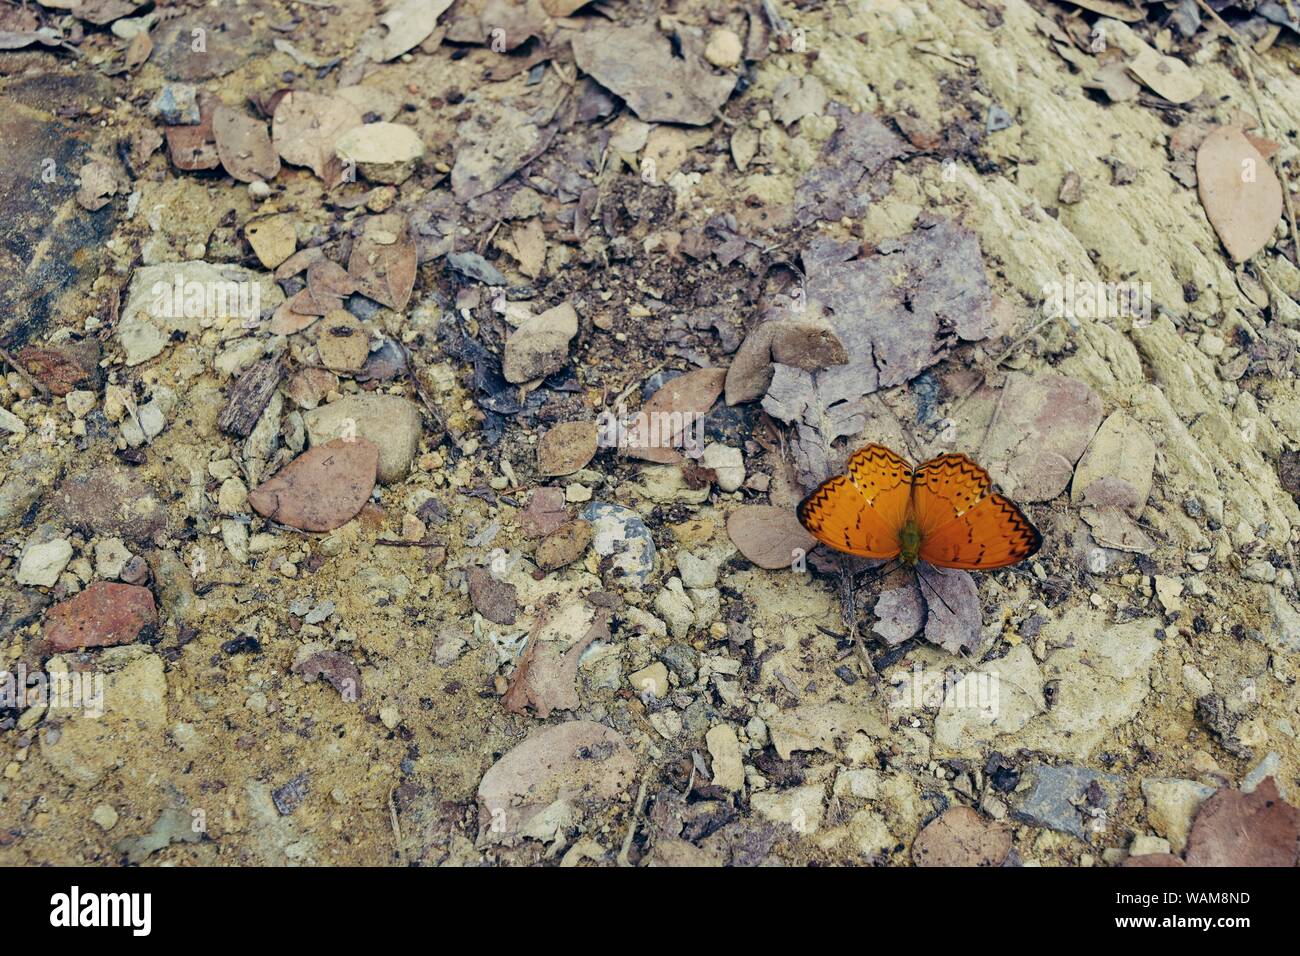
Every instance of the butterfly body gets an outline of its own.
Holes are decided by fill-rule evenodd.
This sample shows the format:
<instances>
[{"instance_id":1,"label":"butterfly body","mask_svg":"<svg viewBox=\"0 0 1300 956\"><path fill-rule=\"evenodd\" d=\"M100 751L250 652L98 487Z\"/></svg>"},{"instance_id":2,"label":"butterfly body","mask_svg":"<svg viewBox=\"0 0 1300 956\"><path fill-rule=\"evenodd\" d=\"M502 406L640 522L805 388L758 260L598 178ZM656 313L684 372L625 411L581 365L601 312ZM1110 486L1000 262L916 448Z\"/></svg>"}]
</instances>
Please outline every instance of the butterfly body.
<instances>
[{"instance_id":1,"label":"butterfly body","mask_svg":"<svg viewBox=\"0 0 1300 956\"><path fill-rule=\"evenodd\" d=\"M881 445L871 444L851 455L844 473L827 480L798 505L798 518L813 537L839 551L875 559L898 559L909 567L921 560L940 567L987 570L1012 565L1034 554L1041 545L1041 535L1015 504L994 490L988 473L964 454L939 455L915 469L898 455Z\"/></svg>"}]
</instances>

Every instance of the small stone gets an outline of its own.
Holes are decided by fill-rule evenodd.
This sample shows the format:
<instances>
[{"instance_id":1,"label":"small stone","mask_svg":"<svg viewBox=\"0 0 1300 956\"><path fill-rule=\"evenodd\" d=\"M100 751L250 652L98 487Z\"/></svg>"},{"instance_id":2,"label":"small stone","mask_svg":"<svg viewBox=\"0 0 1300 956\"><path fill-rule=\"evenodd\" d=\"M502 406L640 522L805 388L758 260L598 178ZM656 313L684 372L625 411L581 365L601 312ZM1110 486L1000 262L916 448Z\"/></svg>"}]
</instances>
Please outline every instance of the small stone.
<instances>
[{"instance_id":1,"label":"small stone","mask_svg":"<svg viewBox=\"0 0 1300 956\"><path fill-rule=\"evenodd\" d=\"M81 419L94 410L96 403L96 396L94 392L82 390L75 390L68 393L65 397L65 403L70 413L76 418Z\"/></svg>"},{"instance_id":2,"label":"small stone","mask_svg":"<svg viewBox=\"0 0 1300 956\"><path fill-rule=\"evenodd\" d=\"M70 542L65 539L57 538L43 543L29 543L24 550L20 559L16 579L18 584L27 586L50 587L54 586L72 558L73 550Z\"/></svg>"},{"instance_id":3,"label":"small stone","mask_svg":"<svg viewBox=\"0 0 1300 956\"><path fill-rule=\"evenodd\" d=\"M246 512L248 508L248 490L243 481L235 476L224 481L220 487L218 494L218 509L221 514L232 516Z\"/></svg>"},{"instance_id":4,"label":"small stone","mask_svg":"<svg viewBox=\"0 0 1300 956\"><path fill-rule=\"evenodd\" d=\"M567 486L565 490L565 498L568 503L579 503L590 501L593 495L591 487L576 482Z\"/></svg>"},{"instance_id":5,"label":"small stone","mask_svg":"<svg viewBox=\"0 0 1300 956\"><path fill-rule=\"evenodd\" d=\"M567 363L569 344L578 331L578 318L573 306L566 302L535 316L527 318L507 339L504 350L503 375L509 383L518 384L548 375L561 369Z\"/></svg>"},{"instance_id":6,"label":"small stone","mask_svg":"<svg viewBox=\"0 0 1300 956\"><path fill-rule=\"evenodd\" d=\"M777 792L765 791L754 794L751 801L752 808L772 822L788 826L797 833L805 835L814 833L820 828L823 818L824 784L817 783L793 788Z\"/></svg>"},{"instance_id":7,"label":"small stone","mask_svg":"<svg viewBox=\"0 0 1300 956\"><path fill-rule=\"evenodd\" d=\"M1272 583L1276 577L1276 568L1266 560L1255 560L1246 566L1243 575L1249 580L1265 583Z\"/></svg>"},{"instance_id":8,"label":"small stone","mask_svg":"<svg viewBox=\"0 0 1300 956\"><path fill-rule=\"evenodd\" d=\"M373 182L387 184L401 184L413 174L426 149L417 132L409 126L386 122L378 122L359 126L343 134L335 143L335 153L345 163L354 163L364 177Z\"/></svg>"},{"instance_id":9,"label":"small stone","mask_svg":"<svg viewBox=\"0 0 1300 956\"><path fill-rule=\"evenodd\" d=\"M44 635L47 642L58 651L123 644L135 640L144 628L157 624L157 615L152 593L146 588L127 584L96 581L72 598L53 607L45 614Z\"/></svg>"},{"instance_id":10,"label":"small stone","mask_svg":"<svg viewBox=\"0 0 1300 956\"><path fill-rule=\"evenodd\" d=\"M1152 828L1166 839L1174 852L1181 853L1185 847L1194 816L1203 802L1215 793L1215 789L1192 780L1173 778L1147 778L1141 781L1141 790L1147 807L1147 819Z\"/></svg>"},{"instance_id":11,"label":"small stone","mask_svg":"<svg viewBox=\"0 0 1300 956\"><path fill-rule=\"evenodd\" d=\"M403 516L401 531L402 540L412 542L422 541L427 533L427 529L423 522L415 514L407 514Z\"/></svg>"},{"instance_id":12,"label":"small stone","mask_svg":"<svg viewBox=\"0 0 1300 956\"><path fill-rule=\"evenodd\" d=\"M704 52L705 59L712 64L723 69L731 69L739 64L743 51L741 40L734 31L724 28L714 29L711 34Z\"/></svg>"},{"instance_id":13,"label":"small stone","mask_svg":"<svg viewBox=\"0 0 1300 956\"><path fill-rule=\"evenodd\" d=\"M1171 845L1169 841L1159 837L1144 835L1135 836L1129 848L1129 856L1142 856L1156 854L1168 854L1171 850Z\"/></svg>"},{"instance_id":14,"label":"small stone","mask_svg":"<svg viewBox=\"0 0 1300 956\"><path fill-rule=\"evenodd\" d=\"M667 670L663 663L657 661L629 675L629 682L639 695L660 699L664 698L668 693L669 687Z\"/></svg>"},{"instance_id":15,"label":"small stone","mask_svg":"<svg viewBox=\"0 0 1300 956\"><path fill-rule=\"evenodd\" d=\"M397 708L391 705L387 705L380 708L379 712L380 720L388 730L395 730L400 721L400 715Z\"/></svg>"},{"instance_id":16,"label":"small stone","mask_svg":"<svg viewBox=\"0 0 1300 956\"><path fill-rule=\"evenodd\" d=\"M132 554L119 538L106 538L97 542L94 549L95 572L99 577L111 580L119 577L127 564L132 558Z\"/></svg>"},{"instance_id":17,"label":"small stone","mask_svg":"<svg viewBox=\"0 0 1300 956\"><path fill-rule=\"evenodd\" d=\"M718 488L726 493L738 490L745 480L745 469L741 450L716 443L713 443L705 447L700 464L715 471Z\"/></svg>"},{"instance_id":18,"label":"small stone","mask_svg":"<svg viewBox=\"0 0 1300 956\"><path fill-rule=\"evenodd\" d=\"M679 551L676 558L677 566L683 585L688 588L713 588L717 585L718 569L717 562L698 557L689 552Z\"/></svg>"},{"instance_id":19,"label":"small stone","mask_svg":"<svg viewBox=\"0 0 1300 956\"><path fill-rule=\"evenodd\" d=\"M201 119L195 86L184 83L169 83L160 90L149 105L149 113L168 125L198 125Z\"/></svg>"},{"instance_id":20,"label":"small stone","mask_svg":"<svg viewBox=\"0 0 1300 956\"><path fill-rule=\"evenodd\" d=\"M665 619L674 638L683 639L688 635L695 622L695 611L693 603L683 590L681 578L674 577L669 579L667 586L656 596L654 606L657 613Z\"/></svg>"},{"instance_id":21,"label":"small stone","mask_svg":"<svg viewBox=\"0 0 1300 956\"><path fill-rule=\"evenodd\" d=\"M673 644L666 648L660 656L670 670L678 675L681 684L688 685L695 683L698 672L696 664L697 654L695 650L686 644Z\"/></svg>"},{"instance_id":22,"label":"small stone","mask_svg":"<svg viewBox=\"0 0 1300 956\"><path fill-rule=\"evenodd\" d=\"M706 735L706 744L712 757L712 783L730 791L737 792L743 790L745 778L740 745L734 729L728 724L721 724L712 728Z\"/></svg>"},{"instance_id":23,"label":"small stone","mask_svg":"<svg viewBox=\"0 0 1300 956\"><path fill-rule=\"evenodd\" d=\"M93 822L106 832L110 830L117 824L119 817L117 811L109 804L101 803L96 806L92 812L91 818Z\"/></svg>"}]
</instances>

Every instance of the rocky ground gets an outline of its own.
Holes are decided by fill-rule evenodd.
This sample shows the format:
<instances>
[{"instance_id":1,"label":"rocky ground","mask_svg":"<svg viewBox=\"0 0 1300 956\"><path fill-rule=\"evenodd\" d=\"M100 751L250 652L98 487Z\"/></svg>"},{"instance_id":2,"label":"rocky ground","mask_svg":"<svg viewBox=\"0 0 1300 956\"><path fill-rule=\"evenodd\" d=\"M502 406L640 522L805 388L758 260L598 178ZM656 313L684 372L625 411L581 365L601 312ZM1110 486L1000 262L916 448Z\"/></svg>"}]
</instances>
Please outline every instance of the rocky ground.
<instances>
[{"instance_id":1,"label":"rocky ground","mask_svg":"<svg viewBox=\"0 0 1300 956\"><path fill-rule=\"evenodd\" d=\"M1300 530L1300 286L1295 225L1300 39L1287 3L958 0L725 4L400 0L384 10L362 0L136 5L126 0L0 4L0 264L0 447L0 864L675 864L1296 865L1300 776L1300 616L1293 561ZM1043 533L1042 550L1014 568L917 579L811 547L793 505L869 440L918 460L953 449L979 460Z\"/></svg>"}]
</instances>

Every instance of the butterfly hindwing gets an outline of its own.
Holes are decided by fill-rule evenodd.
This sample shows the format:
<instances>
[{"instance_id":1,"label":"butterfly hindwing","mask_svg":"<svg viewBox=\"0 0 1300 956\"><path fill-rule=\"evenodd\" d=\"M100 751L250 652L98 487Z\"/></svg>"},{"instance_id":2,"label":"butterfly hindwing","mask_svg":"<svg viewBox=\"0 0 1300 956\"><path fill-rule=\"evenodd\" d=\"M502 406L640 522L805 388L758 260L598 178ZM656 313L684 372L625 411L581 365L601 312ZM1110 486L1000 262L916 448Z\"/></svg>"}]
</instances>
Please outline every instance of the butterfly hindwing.
<instances>
[{"instance_id":1,"label":"butterfly hindwing","mask_svg":"<svg viewBox=\"0 0 1300 956\"><path fill-rule=\"evenodd\" d=\"M912 505L921 534L920 557L932 565L965 569L992 569L1011 565L1035 553L1041 545L1041 535L1015 504L1000 494L992 493L992 483L987 472L964 455L948 454L932 459L917 470L913 488Z\"/></svg>"},{"instance_id":2,"label":"butterfly hindwing","mask_svg":"<svg viewBox=\"0 0 1300 956\"><path fill-rule=\"evenodd\" d=\"M895 557L899 552L899 533L906 521L911 494L912 470L907 462L884 446L871 444L853 454L846 466L845 474L829 479L802 501L798 508L798 519L815 538L838 550L865 557L884 559Z\"/></svg>"}]
</instances>

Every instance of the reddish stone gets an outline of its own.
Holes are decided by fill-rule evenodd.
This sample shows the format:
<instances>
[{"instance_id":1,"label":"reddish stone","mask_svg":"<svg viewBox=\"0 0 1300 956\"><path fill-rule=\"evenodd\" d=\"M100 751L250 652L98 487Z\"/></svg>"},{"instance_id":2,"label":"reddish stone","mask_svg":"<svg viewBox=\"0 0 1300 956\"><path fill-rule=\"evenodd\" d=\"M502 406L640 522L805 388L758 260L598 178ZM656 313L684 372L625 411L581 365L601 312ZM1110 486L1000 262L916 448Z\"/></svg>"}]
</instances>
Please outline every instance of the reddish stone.
<instances>
[{"instance_id":1,"label":"reddish stone","mask_svg":"<svg viewBox=\"0 0 1300 956\"><path fill-rule=\"evenodd\" d=\"M56 605L46 613L44 623L44 638L56 651L65 651L88 647L117 645L134 641L144 627L158 623L153 594L146 588L132 585L99 581L92 584L72 598Z\"/></svg>"}]
</instances>

